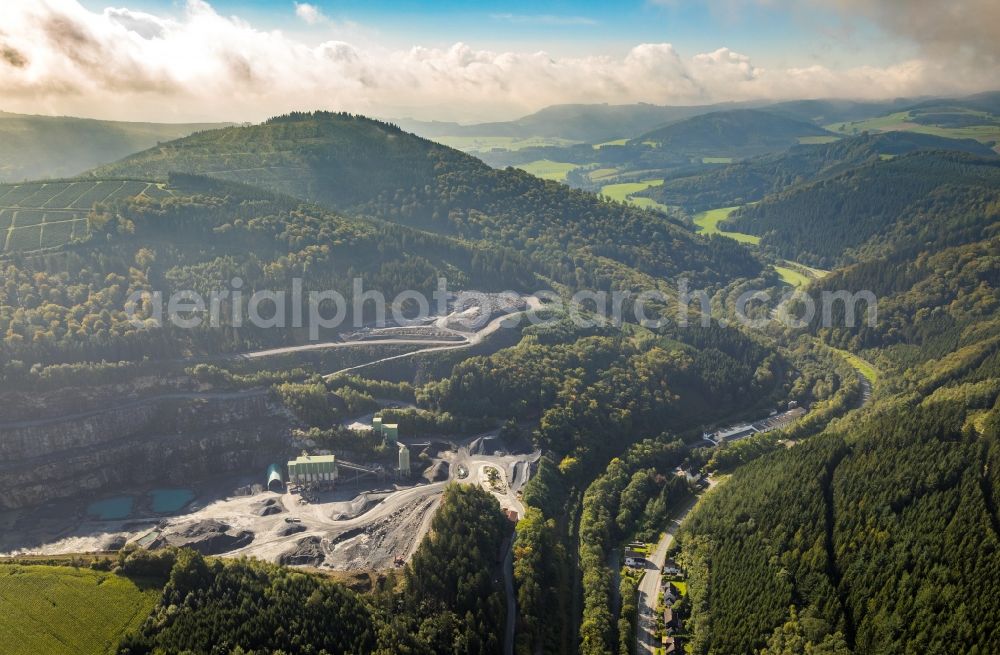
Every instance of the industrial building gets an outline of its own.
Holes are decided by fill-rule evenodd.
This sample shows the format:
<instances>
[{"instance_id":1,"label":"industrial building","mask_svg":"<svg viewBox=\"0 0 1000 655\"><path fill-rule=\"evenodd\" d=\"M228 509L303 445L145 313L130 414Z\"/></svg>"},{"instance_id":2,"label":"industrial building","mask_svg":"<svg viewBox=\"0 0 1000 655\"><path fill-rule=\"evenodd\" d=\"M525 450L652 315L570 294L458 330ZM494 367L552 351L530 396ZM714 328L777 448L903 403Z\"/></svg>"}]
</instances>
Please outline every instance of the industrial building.
<instances>
[{"instance_id":1,"label":"industrial building","mask_svg":"<svg viewBox=\"0 0 1000 655\"><path fill-rule=\"evenodd\" d=\"M327 484L332 485L336 480L339 472L335 455L308 455L304 453L297 458L287 462L289 482L296 484Z\"/></svg>"},{"instance_id":2,"label":"industrial building","mask_svg":"<svg viewBox=\"0 0 1000 655\"><path fill-rule=\"evenodd\" d=\"M411 472L410 454L409 449L405 444L398 444L398 472L401 477L406 477L410 476Z\"/></svg>"},{"instance_id":3,"label":"industrial building","mask_svg":"<svg viewBox=\"0 0 1000 655\"><path fill-rule=\"evenodd\" d=\"M280 466L273 462L267 469L267 481L266 486L269 491L281 492L284 488L284 481Z\"/></svg>"},{"instance_id":4,"label":"industrial building","mask_svg":"<svg viewBox=\"0 0 1000 655\"><path fill-rule=\"evenodd\" d=\"M394 444L398 442L398 424L383 423L382 417L374 417L372 420L372 427L375 434L382 436L386 442Z\"/></svg>"}]
</instances>

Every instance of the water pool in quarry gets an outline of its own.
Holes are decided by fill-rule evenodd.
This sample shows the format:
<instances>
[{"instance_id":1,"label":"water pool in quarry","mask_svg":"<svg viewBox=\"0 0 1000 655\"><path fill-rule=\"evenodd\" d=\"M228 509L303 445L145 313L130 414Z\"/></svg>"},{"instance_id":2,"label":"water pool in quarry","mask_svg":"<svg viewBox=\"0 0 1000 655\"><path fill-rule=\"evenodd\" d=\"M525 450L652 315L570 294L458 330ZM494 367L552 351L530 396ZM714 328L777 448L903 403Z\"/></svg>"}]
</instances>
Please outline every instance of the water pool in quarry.
<instances>
[{"instance_id":1,"label":"water pool in quarry","mask_svg":"<svg viewBox=\"0 0 1000 655\"><path fill-rule=\"evenodd\" d=\"M195 496L193 490L180 488L158 488L140 497L140 514L145 507L157 514L171 514L179 511L187 505ZM101 520L119 520L126 519L132 516L136 508L136 496L127 496L123 495L103 499L90 503L87 508L87 514Z\"/></svg>"},{"instance_id":2,"label":"water pool in quarry","mask_svg":"<svg viewBox=\"0 0 1000 655\"><path fill-rule=\"evenodd\" d=\"M177 512L190 502L194 497L194 492L188 489L155 489L150 492L152 511L156 513L168 513Z\"/></svg>"}]
</instances>

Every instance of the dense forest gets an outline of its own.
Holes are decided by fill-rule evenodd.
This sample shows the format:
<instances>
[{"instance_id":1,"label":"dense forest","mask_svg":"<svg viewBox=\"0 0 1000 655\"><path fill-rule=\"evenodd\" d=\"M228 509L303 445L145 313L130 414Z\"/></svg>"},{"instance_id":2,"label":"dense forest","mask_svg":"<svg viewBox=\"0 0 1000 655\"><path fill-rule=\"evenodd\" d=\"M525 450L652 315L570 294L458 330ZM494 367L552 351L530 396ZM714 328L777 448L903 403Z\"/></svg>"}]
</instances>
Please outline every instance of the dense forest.
<instances>
[{"instance_id":1,"label":"dense forest","mask_svg":"<svg viewBox=\"0 0 1000 655\"><path fill-rule=\"evenodd\" d=\"M995 155L988 146L972 140L958 140L924 134L899 131L855 136L825 144L797 145L784 152L762 155L731 164L688 173L680 171L666 177L662 185L653 186L639 193L665 205L678 206L692 212L751 203L793 186L831 177L863 164L922 150L954 150L987 157Z\"/></svg>"},{"instance_id":2,"label":"dense forest","mask_svg":"<svg viewBox=\"0 0 1000 655\"><path fill-rule=\"evenodd\" d=\"M760 235L762 247L772 249L780 256L827 268L863 258L877 257L888 249L899 249L908 244L921 244L929 241L955 244L982 238L996 220L1000 205L1000 159L979 157L957 152L932 151L909 154L886 161L876 161L850 170L834 177L784 191L760 203L744 207L724 221L728 229Z\"/></svg>"},{"instance_id":3,"label":"dense forest","mask_svg":"<svg viewBox=\"0 0 1000 655\"><path fill-rule=\"evenodd\" d=\"M565 282L606 288L609 284L596 273L607 260L662 278L685 274L699 284L713 284L738 276L755 276L761 265L744 249L719 243L713 249L659 213L611 202L512 169L496 170L470 156L404 132L393 125L353 115L318 112L279 117L259 125L206 132L160 146L101 169L96 173L163 178L171 171L212 172L213 176L254 184L343 211L358 212L468 240L487 240L536 257L540 270Z\"/></svg>"}]
</instances>

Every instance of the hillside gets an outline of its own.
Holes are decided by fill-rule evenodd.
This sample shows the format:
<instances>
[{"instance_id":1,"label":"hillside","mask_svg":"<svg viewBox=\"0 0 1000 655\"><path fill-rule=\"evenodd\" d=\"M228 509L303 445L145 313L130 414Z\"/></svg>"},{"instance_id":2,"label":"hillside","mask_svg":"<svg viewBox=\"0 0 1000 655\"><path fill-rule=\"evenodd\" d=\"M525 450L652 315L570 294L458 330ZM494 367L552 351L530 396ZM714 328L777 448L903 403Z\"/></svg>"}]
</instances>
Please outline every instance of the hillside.
<instances>
[{"instance_id":1,"label":"hillside","mask_svg":"<svg viewBox=\"0 0 1000 655\"><path fill-rule=\"evenodd\" d=\"M305 289L336 289L349 298L353 276L361 276L366 288L378 288L390 298L405 288L431 293L439 275L447 275L452 289L468 286L490 290L534 287L535 279L527 259L504 248L487 248L376 221L347 217L279 195L240 185L191 176L173 175L156 198L143 194L99 203L83 222L80 239L67 248L38 255L0 260L0 271L9 284L0 293L0 328L5 334L2 357L45 363L99 359L122 360L224 352L264 345L285 345L298 338L293 330L202 327L198 329L136 328L125 315L124 300L135 291L156 289L166 294L189 288L208 294L213 289L227 288L232 277L240 276L248 289L289 289L294 277L302 278Z\"/></svg>"},{"instance_id":2,"label":"hillside","mask_svg":"<svg viewBox=\"0 0 1000 655\"><path fill-rule=\"evenodd\" d=\"M743 467L700 506L684 527L682 557L691 570L693 653L782 651L782 645L793 640L807 645L804 652L867 653L906 651L992 653L1000 648L998 605L1000 526L997 515L1000 454L1000 365L1000 333L995 310L1000 294L996 235L960 246L907 249L833 273L814 290L870 290L880 299L877 325L829 330L816 319L809 331L834 346L853 349L879 369L875 402L791 449L774 437L757 439L757 446L774 452ZM742 610L752 602L752 614Z\"/></svg>"},{"instance_id":3,"label":"hillside","mask_svg":"<svg viewBox=\"0 0 1000 655\"><path fill-rule=\"evenodd\" d=\"M616 139L631 138L664 124L712 111L717 111L732 107L733 103L693 106L662 106L641 103L629 105L588 104L554 105L512 121L471 124L420 121L405 119L397 121L400 126L407 130L428 138L472 136L481 137L509 137L523 139L534 137L559 138L587 143L599 143Z\"/></svg>"},{"instance_id":4,"label":"hillside","mask_svg":"<svg viewBox=\"0 0 1000 655\"><path fill-rule=\"evenodd\" d=\"M798 143L801 138L830 136L827 131L811 123L796 120L767 111L752 109L736 109L730 111L714 112L675 122L637 137L634 141L641 143L652 143L663 149L690 153L723 154L730 156L755 154L787 148Z\"/></svg>"},{"instance_id":5,"label":"hillside","mask_svg":"<svg viewBox=\"0 0 1000 655\"><path fill-rule=\"evenodd\" d=\"M936 135L945 137L975 139L995 149L1000 141L1000 92L988 92L960 98L942 98L927 100L888 111L844 121L831 121L826 128L844 134L856 134L862 131L904 131Z\"/></svg>"},{"instance_id":6,"label":"hillside","mask_svg":"<svg viewBox=\"0 0 1000 655\"><path fill-rule=\"evenodd\" d=\"M729 229L761 236L762 247L772 249L781 256L826 268L834 264L880 254L887 248L899 249L909 244L926 242L957 244L980 238L996 219L1000 200L1000 160L981 158L957 152L932 151L914 153L886 161L875 161L827 179L792 188L735 212L725 223Z\"/></svg>"},{"instance_id":7,"label":"hillside","mask_svg":"<svg viewBox=\"0 0 1000 655\"><path fill-rule=\"evenodd\" d=\"M364 214L466 240L486 240L536 255L549 275L576 281L580 262L590 262L585 268L593 271L605 265L629 267L660 278L686 273L707 284L758 271L760 266L745 251L707 245L664 216L598 198L515 170L495 170L473 157L404 132L392 125L357 116L322 113L282 116L259 125L222 129L170 142L96 170L95 175L122 175L161 180L171 171L186 171L256 185L345 212Z\"/></svg>"},{"instance_id":8,"label":"hillside","mask_svg":"<svg viewBox=\"0 0 1000 655\"><path fill-rule=\"evenodd\" d=\"M98 165L114 161L128 154L148 148L160 142L179 138L199 131L215 129L224 124L186 124L136 123L94 120L78 118L25 115L0 112L0 182L11 182L44 178L62 178L77 175Z\"/></svg>"},{"instance_id":9,"label":"hillside","mask_svg":"<svg viewBox=\"0 0 1000 655\"><path fill-rule=\"evenodd\" d=\"M763 155L728 165L686 174L682 173L667 176L662 185L658 185L641 194L663 204L680 206L692 212L753 202L794 185L814 181L881 158L889 158L921 150L954 150L985 157L995 155L988 146L972 139L955 139L910 132L888 132L875 134L865 134L824 144L794 146L786 152Z\"/></svg>"}]
</instances>

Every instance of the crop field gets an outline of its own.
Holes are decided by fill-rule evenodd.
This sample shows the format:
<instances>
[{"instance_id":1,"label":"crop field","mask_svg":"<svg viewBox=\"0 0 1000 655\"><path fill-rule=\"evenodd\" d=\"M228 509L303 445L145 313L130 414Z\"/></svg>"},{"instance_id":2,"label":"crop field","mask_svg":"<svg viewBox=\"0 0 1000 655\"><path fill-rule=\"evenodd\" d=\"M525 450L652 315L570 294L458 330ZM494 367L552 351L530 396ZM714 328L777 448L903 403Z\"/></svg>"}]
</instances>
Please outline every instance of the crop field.
<instances>
[{"instance_id":1,"label":"crop field","mask_svg":"<svg viewBox=\"0 0 1000 655\"><path fill-rule=\"evenodd\" d=\"M564 146L574 145L580 142L556 137L530 137L526 138L494 136L439 136L432 140L442 144L468 153L487 152L497 149L514 151L529 147Z\"/></svg>"},{"instance_id":2,"label":"crop field","mask_svg":"<svg viewBox=\"0 0 1000 655\"><path fill-rule=\"evenodd\" d=\"M609 141L602 143L593 145L593 149L599 149L605 146L622 146L626 145L630 140L626 138L621 138L623 139L618 139Z\"/></svg>"},{"instance_id":3,"label":"crop field","mask_svg":"<svg viewBox=\"0 0 1000 655\"><path fill-rule=\"evenodd\" d=\"M518 166L522 170L543 179L559 181L565 181L568 172L578 167L580 164L560 162L545 159L531 162Z\"/></svg>"},{"instance_id":4,"label":"crop field","mask_svg":"<svg viewBox=\"0 0 1000 655\"><path fill-rule=\"evenodd\" d=\"M118 642L125 633L138 627L154 607L160 593L157 588L143 589L130 579L110 573L56 566L29 566L2 564L0 570L0 631L3 636L3 652L7 655L64 655L96 655L115 652Z\"/></svg>"},{"instance_id":5,"label":"crop field","mask_svg":"<svg viewBox=\"0 0 1000 655\"><path fill-rule=\"evenodd\" d=\"M167 197L171 193L160 185L139 181L105 180L86 181L40 182L0 185L0 252L21 252L61 246L75 239L84 238L88 233L87 214L96 203L141 195L156 199Z\"/></svg>"},{"instance_id":6,"label":"crop field","mask_svg":"<svg viewBox=\"0 0 1000 655\"><path fill-rule=\"evenodd\" d=\"M798 137L799 144L808 145L818 145L830 143L840 140L841 137L833 135L822 135L818 136L810 136Z\"/></svg>"},{"instance_id":7,"label":"crop field","mask_svg":"<svg viewBox=\"0 0 1000 655\"><path fill-rule=\"evenodd\" d=\"M666 212L669 208L649 198L634 196L632 195L653 186L657 186L663 183L663 179L654 179L640 182L636 182L612 184L606 185L601 188L601 194L617 201L627 202L636 206L649 209L655 209Z\"/></svg>"},{"instance_id":8,"label":"crop field","mask_svg":"<svg viewBox=\"0 0 1000 655\"><path fill-rule=\"evenodd\" d=\"M701 212L693 216L693 220L699 232L706 235L717 234L731 238L739 242L757 245L760 241L760 237L748 234L722 231L717 225L739 207L727 207Z\"/></svg>"},{"instance_id":9,"label":"crop field","mask_svg":"<svg viewBox=\"0 0 1000 655\"><path fill-rule=\"evenodd\" d=\"M947 138L960 139L972 139L986 143L1000 141L1000 122L996 117L980 112L958 109L950 109L939 113L943 116L960 117L960 116L977 117L982 120L982 124L967 125L959 127L952 127L914 122L915 115L907 110L865 120L832 124L824 127L829 130L846 134L853 134L865 131L909 131Z\"/></svg>"}]
</instances>

